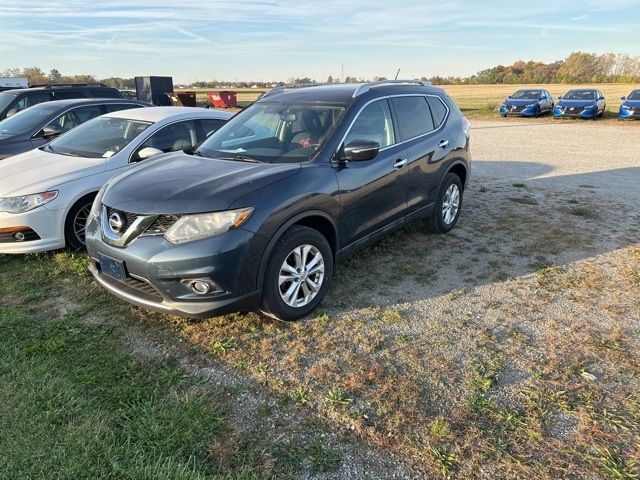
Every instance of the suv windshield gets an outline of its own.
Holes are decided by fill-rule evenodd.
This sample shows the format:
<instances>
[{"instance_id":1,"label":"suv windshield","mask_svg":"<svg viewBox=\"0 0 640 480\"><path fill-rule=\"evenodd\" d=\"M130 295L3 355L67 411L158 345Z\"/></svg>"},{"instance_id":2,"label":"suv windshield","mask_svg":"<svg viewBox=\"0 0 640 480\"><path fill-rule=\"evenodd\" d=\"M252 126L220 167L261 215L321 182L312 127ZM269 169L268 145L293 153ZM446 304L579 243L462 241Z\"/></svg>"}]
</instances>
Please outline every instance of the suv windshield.
<instances>
[{"instance_id":1,"label":"suv windshield","mask_svg":"<svg viewBox=\"0 0 640 480\"><path fill-rule=\"evenodd\" d=\"M41 126L43 122L45 122L60 108L52 108L43 104L42 106L38 105L26 110L20 112L10 117L0 121L0 134L19 134L23 133L28 134L34 129Z\"/></svg>"},{"instance_id":2,"label":"suv windshield","mask_svg":"<svg viewBox=\"0 0 640 480\"><path fill-rule=\"evenodd\" d=\"M342 105L319 105L315 103L290 103L266 102L255 104L233 118L225 125L218 130L198 148L196 153L207 157L266 162L300 162L308 160L315 154L337 125L345 110Z\"/></svg>"},{"instance_id":3,"label":"suv windshield","mask_svg":"<svg viewBox=\"0 0 640 480\"><path fill-rule=\"evenodd\" d=\"M541 95L541 91L539 90L520 90L516 92L510 97L513 99L539 99Z\"/></svg>"},{"instance_id":4,"label":"suv windshield","mask_svg":"<svg viewBox=\"0 0 640 480\"><path fill-rule=\"evenodd\" d=\"M580 90L572 90L567 93L562 99L569 100L596 100L597 96L596 91L592 90L586 90L588 91Z\"/></svg>"},{"instance_id":5,"label":"suv windshield","mask_svg":"<svg viewBox=\"0 0 640 480\"><path fill-rule=\"evenodd\" d=\"M627 98L627 100L640 100L640 90L634 90Z\"/></svg>"},{"instance_id":6,"label":"suv windshield","mask_svg":"<svg viewBox=\"0 0 640 480\"><path fill-rule=\"evenodd\" d=\"M94 158L107 158L119 152L152 124L152 122L108 117L98 117L84 123L58 138L42 148L52 152L64 155Z\"/></svg>"}]
</instances>

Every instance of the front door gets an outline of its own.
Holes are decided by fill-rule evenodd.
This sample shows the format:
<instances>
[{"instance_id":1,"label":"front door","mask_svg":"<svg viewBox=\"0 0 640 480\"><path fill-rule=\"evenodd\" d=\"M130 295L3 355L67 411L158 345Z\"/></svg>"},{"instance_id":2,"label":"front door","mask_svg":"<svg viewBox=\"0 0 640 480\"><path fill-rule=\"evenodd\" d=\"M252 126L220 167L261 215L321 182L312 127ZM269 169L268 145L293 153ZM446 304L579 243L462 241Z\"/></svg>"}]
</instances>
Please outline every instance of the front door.
<instances>
[{"instance_id":1,"label":"front door","mask_svg":"<svg viewBox=\"0 0 640 480\"><path fill-rule=\"evenodd\" d=\"M365 242L377 234L392 228L403 221L406 213L406 169L407 159L404 147L397 144L395 129L388 100L382 99L371 103L362 110L351 127L344 141L344 145L356 140L368 140L378 142L381 149L376 157L368 161L348 162L336 166L336 170L342 210L339 228L341 233L343 252L346 252Z\"/></svg>"}]
</instances>

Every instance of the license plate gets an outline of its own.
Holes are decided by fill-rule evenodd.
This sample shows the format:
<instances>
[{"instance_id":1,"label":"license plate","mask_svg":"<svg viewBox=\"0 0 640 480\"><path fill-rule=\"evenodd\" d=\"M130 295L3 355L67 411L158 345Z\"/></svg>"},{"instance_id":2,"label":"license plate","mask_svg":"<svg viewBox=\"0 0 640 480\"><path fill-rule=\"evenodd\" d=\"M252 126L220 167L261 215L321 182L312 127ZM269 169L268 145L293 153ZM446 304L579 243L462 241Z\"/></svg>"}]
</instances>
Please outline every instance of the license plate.
<instances>
[{"instance_id":1,"label":"license plate","mask_svg":"<svg viewBox=\"0 0 640 480\"><path fill-rule=\"evenodd\" d=\"M126 273L125 269L124 262L99 254L100 269L102 273L110 277L122 282L126 280Z\"/></svg>"}]
</instances>

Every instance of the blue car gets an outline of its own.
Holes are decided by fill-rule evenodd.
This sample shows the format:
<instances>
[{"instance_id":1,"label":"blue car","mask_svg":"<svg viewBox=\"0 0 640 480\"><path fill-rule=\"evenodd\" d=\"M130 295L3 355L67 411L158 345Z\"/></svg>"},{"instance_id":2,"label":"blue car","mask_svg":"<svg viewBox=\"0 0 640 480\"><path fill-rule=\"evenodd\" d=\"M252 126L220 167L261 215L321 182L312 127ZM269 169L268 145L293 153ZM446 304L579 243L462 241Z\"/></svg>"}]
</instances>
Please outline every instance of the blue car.
<instances>
[{"instance_id":1,"label":"blue car","mask_svg":"<svg viewBox=\"0 0 640 480\"><path fill-rule=\"evenodd\" d=\"M500 106L499 112L502 117L512 116L533 117L546 113L551 113L554 106L554 99L548 91L541 89L524 89L517 91L512 95L506 99L504 103Z\"/></svg>"},{"instance_id":2,"label":"blue car","mask_svg":"<svg viewBox=\"0 0 640 480\"><path fill-rule=\"evenodd\" d=\"M635 89L637 90L632 91L628 97L622 97L623 102L620 107L619 114L619 119L640 119L640 89Z\"/></svg>"},{"instance_id":3,"label":"blue car","mask_svg":"<svg viewBox=\"0 0 640 480\"><path fill-rule=\"evenodd\" d=\"M574 89L559 97L553 112L554 118L573 118L594 119L602 115L606 109L606 101L601 91L596 89Z\"/></svg>"}]
</instances>

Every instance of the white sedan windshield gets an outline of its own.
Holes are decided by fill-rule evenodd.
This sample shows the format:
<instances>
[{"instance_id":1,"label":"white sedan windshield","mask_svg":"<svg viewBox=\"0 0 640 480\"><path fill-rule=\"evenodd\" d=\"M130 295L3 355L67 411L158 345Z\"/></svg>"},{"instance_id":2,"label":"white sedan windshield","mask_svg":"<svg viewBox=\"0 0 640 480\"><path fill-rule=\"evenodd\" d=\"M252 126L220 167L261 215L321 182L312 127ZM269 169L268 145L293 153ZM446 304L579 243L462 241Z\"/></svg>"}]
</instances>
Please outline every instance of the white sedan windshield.
<instances>
[{"instance_id":1,"label":"white sedan windshield","mask_svg":"<svg viewBox=\"0 0 640 480\"><path fill-rule=\"evenodd\" d=\"M75 128L53 141L43 148L54 153L65 155L92 158L107 158L116 154L124 148L152 124L152 122L108 117L99 117L91 120Z\"/></svg>"}]
</instances>

